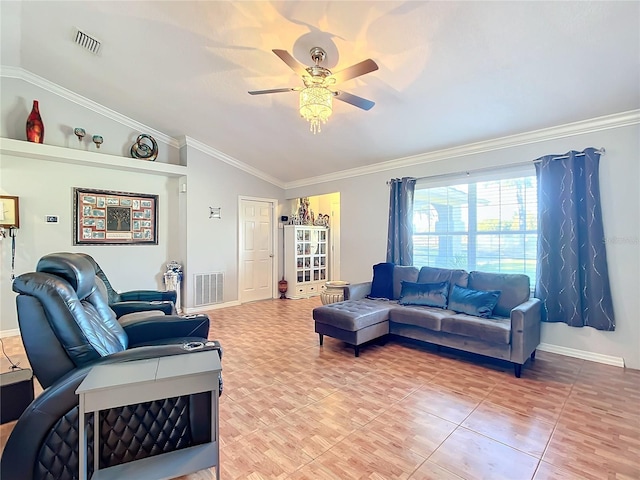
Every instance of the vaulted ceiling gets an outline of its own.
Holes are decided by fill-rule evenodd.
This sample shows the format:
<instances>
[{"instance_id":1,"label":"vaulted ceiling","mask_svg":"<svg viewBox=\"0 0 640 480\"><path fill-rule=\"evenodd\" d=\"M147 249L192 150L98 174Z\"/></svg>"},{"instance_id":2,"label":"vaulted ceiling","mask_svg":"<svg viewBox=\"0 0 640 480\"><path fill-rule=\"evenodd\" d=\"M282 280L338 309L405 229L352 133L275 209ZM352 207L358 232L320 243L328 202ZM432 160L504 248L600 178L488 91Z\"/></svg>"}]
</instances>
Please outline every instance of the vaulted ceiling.
<instances>
[{"instance_id":1,"label":"vaulted ceiling","mask_svg":"<svg viewBox=\"0 0 640 480\"><path fill-rule=\"evenodd\" d=\"M2 1L2 65L18 66L173 137L188 136L285 183L442 149L640 108L640 2L476 2L296 1L122 2ZM340 89L376 102L369 112L345 103L334 102L334 112L320 134L313 135L298 112L298 95L294 92L249 96L249 90L302 86L302 81L271 49L286 49L300 62L311 66L310 48L318 45L327 51L326 67L337 71L371 57L380 70L339 84ZM99 56L87 52L73 42L74 26L103 41Z\"/></svg>"}]
</instances>

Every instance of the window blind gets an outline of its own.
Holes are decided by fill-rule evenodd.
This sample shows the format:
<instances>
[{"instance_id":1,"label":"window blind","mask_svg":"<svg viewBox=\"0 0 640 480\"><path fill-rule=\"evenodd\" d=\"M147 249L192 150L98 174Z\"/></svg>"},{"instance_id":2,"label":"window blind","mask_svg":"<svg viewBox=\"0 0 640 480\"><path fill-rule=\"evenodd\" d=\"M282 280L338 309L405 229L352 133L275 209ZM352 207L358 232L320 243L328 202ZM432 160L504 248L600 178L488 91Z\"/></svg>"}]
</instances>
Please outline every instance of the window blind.
<instances>
[{"instance_id":1,"label":"window blind","mask_svg":"<svg viewBox=\"0 0 640 480\"><path fill-rule=\"evenodd\" d=\"M414 196L414 265L419 267L425 265L444 268L460 268L468 271L479 270L488 272L525 273L534 281L535 276L537 245L537 184L533 164L528 166L473 173L422 180L417 184Z\"/></svg>"}]
</instances>

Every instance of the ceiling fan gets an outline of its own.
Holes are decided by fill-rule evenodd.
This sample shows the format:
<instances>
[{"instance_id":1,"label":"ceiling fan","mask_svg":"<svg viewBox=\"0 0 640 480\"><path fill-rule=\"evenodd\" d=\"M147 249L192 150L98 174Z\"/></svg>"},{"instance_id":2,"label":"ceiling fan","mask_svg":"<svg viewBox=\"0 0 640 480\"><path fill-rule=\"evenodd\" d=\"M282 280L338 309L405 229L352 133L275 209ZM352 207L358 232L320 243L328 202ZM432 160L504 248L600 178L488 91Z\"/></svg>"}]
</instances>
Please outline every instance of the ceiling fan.
<instances>
[{"instance_id":1,"label":"ceiling fan","mask_svg":"<svg viewBox=\"0 0 640 480\"><path fill-rule=\"evenodd\" d=\"M378 65L371 58L334 73L319 64L326 58L326 52L320 47L313 47L310 51L311 58L315 65L306 67L300 63L290 54L284 50L275 49L271 50L296 73L302 77L304 87L281 88L275 89L252 91L247 92L254 95L289 92L295 91L300 92L300 115L310 122L310 130L315 134L319 132L321 123L325 123L332 112L332 99L334 98L362 109L369 110L376 104L372 101L340 90L332 90L336 84L367 74L378 69Z\"/></svg>"}]
</instances>

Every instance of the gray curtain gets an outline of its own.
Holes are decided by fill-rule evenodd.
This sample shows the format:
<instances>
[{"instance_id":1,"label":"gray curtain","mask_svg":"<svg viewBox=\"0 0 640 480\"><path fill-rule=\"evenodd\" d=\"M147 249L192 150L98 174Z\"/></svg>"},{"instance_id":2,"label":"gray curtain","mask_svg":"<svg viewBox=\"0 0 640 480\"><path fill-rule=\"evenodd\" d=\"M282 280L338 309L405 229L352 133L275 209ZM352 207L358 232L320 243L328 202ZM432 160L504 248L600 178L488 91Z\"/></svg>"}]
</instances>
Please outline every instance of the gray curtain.
<instances>
[{"instance_id":1,"label":"gray curtain","mask_svg":"<svg viewBox=\"0 0 640 480\"><path fill-rule=\"evenodd\" d=\"M601 330L614 331L615 324L608 273L599 191L599 167L600 153L592 147L582 152L571 151L564 155L550 155L538 159L535 164L538 181L539 228L537 274L535 295L542 300L545 307L545 322L562 322L575 327L589 326Z\"/></svg>"},{"instance_id":2,"label":"gray curtain","mask_svg":"<svg viewBox=\"0 0 640 480\"><path fill-rule=\"evenodd\" d=\"M413 201L416 179L408 177L400 179L392 179L390 182L390 195L387 250L387 257L386 261L394 263L398 265L413 265Z\"/></svg>"}]
</instances>

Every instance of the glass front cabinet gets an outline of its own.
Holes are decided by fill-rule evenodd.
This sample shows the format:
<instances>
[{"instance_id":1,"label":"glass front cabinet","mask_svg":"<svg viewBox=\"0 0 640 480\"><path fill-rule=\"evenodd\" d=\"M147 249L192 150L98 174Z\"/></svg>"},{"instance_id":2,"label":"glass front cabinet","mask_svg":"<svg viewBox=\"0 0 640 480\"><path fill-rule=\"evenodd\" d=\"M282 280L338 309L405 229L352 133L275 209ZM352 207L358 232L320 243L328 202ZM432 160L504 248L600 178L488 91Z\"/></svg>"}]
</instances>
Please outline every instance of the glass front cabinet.
<instances>
[{"instance_id":1,"label":"glass front cabinet","mask_svg":"<svg viewBox=\"0 0 640 480\"><path fill-rule=\"evenodd\" d=\"M285 235L285 279L288 283L288 289L286 294L287 298L304 298L320 294L324 283L329 280L328 275L328 228L318 226L284 225Z\"/></svg>"}]
</instances>

